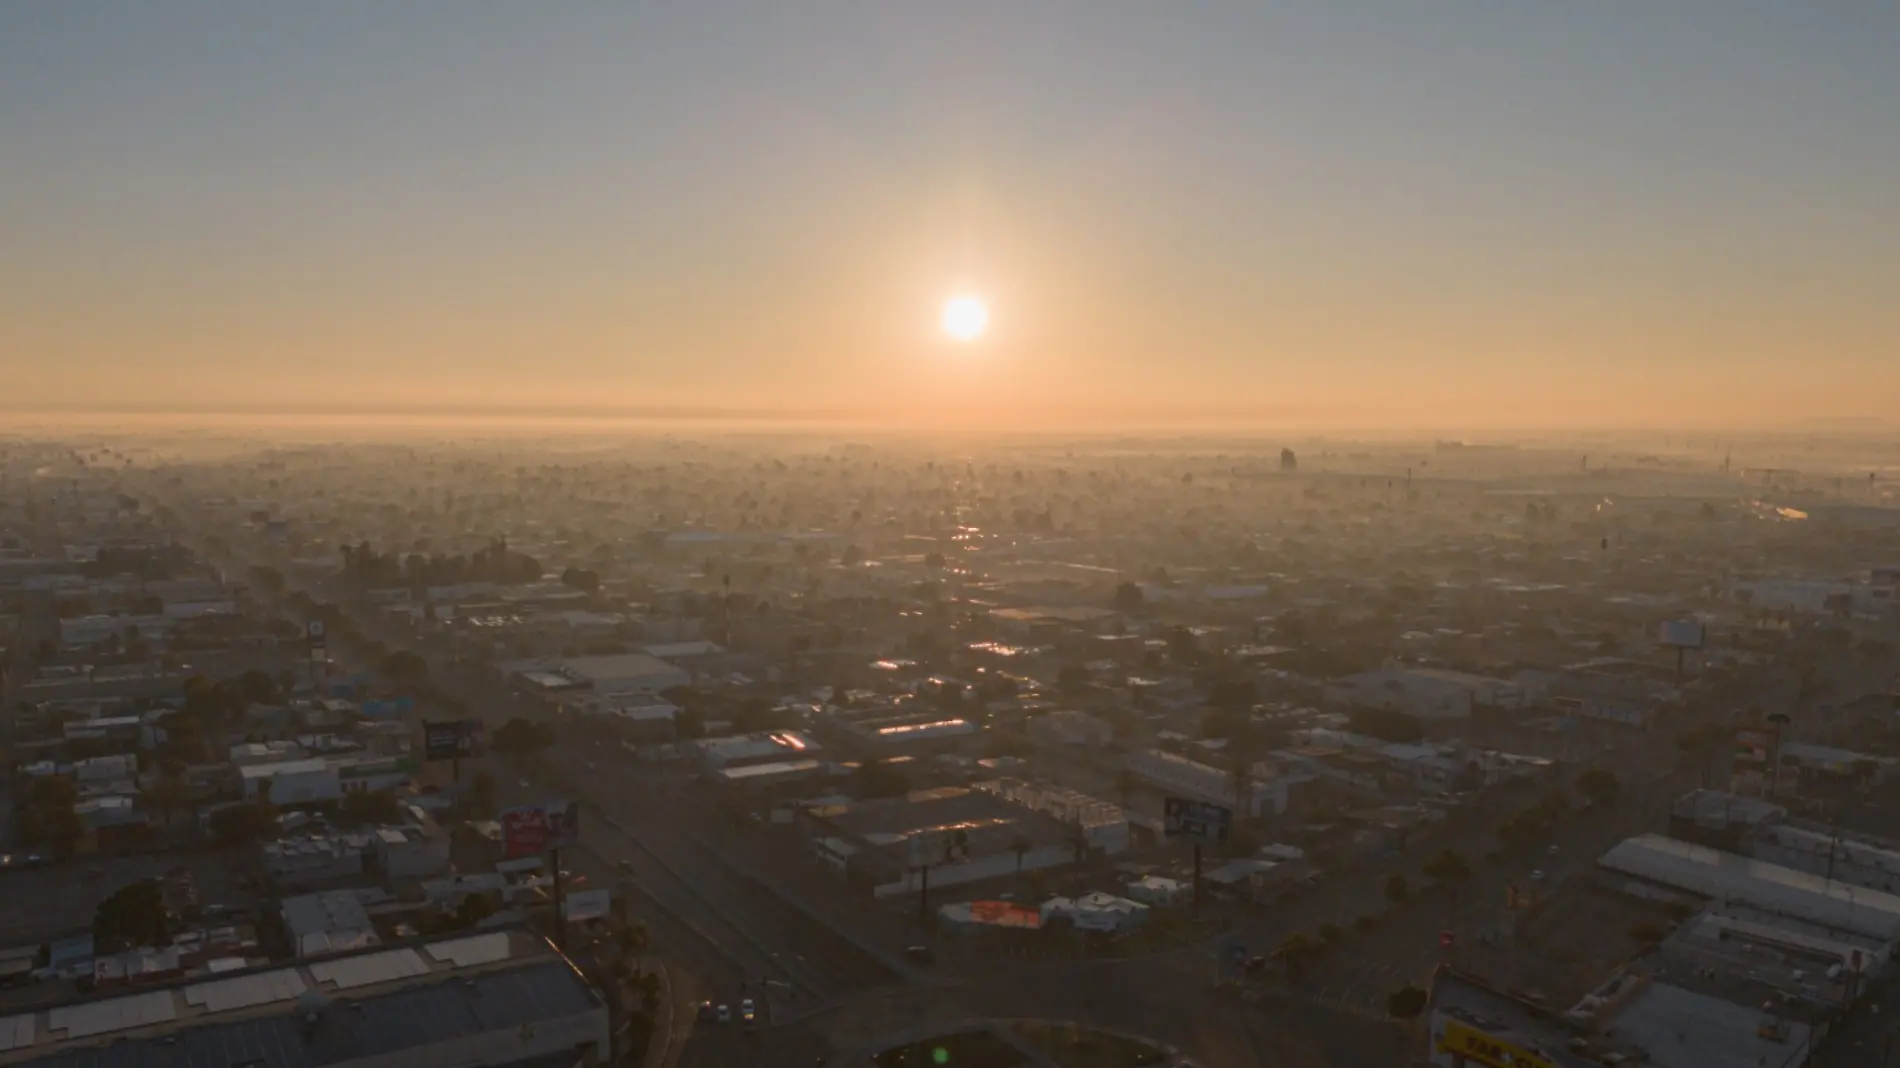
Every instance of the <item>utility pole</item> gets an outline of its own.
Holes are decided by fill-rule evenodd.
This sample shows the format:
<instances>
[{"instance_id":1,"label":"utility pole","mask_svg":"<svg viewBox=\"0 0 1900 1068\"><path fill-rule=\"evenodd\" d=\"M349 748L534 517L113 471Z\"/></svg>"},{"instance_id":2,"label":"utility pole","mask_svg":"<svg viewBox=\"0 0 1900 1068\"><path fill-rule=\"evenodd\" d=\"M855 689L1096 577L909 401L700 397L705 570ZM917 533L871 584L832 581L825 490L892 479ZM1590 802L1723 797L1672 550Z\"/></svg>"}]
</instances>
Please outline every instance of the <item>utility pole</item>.
<instances>
[{"instance_id":1,"label":"utility pole","mask_svg":"<svg viewBox=\"0 0 1900 1068\"><path fill-rule=\"evenodd\" d=\"M556 932L556 946L565 952L567 944L566 919L564 905L564 883L560 848L556 846L550 850L549 856L553 871L553 880Z\"/></svg>"},{"instance_id":2,"label":"utility pole","mask_svg":"<svg viewBox=\"0 0 1900 1068\"><path fill-rule=\"evenodd\" d=\"M1192 847L1193 874L1192 879L1192 907L1195 918L1199 917L1202 900L1202 846L1197 842Z\"/></svg>"}]
</instances>

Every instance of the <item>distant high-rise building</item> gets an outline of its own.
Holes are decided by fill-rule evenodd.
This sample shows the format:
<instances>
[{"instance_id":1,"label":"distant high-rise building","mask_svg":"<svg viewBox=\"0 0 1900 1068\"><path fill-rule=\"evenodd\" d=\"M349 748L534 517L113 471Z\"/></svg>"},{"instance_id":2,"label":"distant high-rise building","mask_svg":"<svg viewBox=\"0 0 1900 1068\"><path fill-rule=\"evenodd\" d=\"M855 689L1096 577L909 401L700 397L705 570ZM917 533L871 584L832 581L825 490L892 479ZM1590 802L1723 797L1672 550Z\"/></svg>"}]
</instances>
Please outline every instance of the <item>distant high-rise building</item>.
<instances>
[{"instance_id":1,"label":"distant high-rise building","mask_svg":"<svg viewBox=\"0 0 1900 1068\"><path fill-rule=\"evenodd\" d=\"M1289 448L1283 448L1280 454L1279 467L1282 472L1296 472L1298 464L1296 454Z\"/></svg>"}]
</instances>

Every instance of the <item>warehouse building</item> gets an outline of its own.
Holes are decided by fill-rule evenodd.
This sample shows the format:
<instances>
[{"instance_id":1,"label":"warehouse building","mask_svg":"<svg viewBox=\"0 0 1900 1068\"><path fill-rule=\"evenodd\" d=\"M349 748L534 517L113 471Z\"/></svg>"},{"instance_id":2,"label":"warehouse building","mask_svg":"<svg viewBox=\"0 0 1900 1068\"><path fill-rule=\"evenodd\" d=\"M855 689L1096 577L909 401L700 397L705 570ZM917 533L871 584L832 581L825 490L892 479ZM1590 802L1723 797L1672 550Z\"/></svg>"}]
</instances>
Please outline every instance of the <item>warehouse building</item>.
<instances>
[{"instance_id":1,"label":"warehouse building","mask_svg":"<svg viewBox=\"0 0 1900 1068\"><path fill-rule=\"evenodd\" d=\"M546 940L522 930L501 930L181 981L114 997L94 997L0 1018L0 1066L38 1068L175 1068L186 1065L369 1068L399 1064L411 1068L568 1068L613 1062L607 1007L597 991Z\"/></svg>"},{"instance_id":2,"label":"warehouse building","mask_svg":"<svg viewBox=\"0 0 1900 1068\"><path fill-rule=\"evenodd\" d=\"M1768 862L1650 833L1624 841L1598 859L1599 879L1621 892L1655 899L1697 902L1711 900L1740 904L1858 936L1889 942L1900 936L1900 896L1864 888Z\"/></svg>"}]
</instances>

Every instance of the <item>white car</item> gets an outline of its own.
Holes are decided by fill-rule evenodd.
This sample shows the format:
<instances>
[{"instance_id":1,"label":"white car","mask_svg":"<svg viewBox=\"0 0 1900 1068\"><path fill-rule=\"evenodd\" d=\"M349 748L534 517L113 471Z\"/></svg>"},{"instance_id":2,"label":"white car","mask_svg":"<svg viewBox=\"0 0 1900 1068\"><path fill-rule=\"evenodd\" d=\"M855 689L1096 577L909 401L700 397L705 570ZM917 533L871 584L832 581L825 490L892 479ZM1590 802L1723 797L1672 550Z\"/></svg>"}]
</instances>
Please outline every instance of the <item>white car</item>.
<instances>
[{"instance_id":1,"label":"white car","mask_svg":"<svg viewBox=\"0 0 1900 1068\"><path fill-rule=\"evenodd\" d=\"M718 1022L723 1024L731 1022L732 1016L731 1008L728 1004L722 1003L717 1006L716 1013Z\"/></svg>"},{"instance_id":2,"label":"white car","mask_svg":"<svg viewBox=\"0 0 1900 1068\"><path fill-rule=\"evenodd\" d=\"M1546 879L1546 875L1544 871L1540 869L1538 870L1533 870L1530 874L1531 881L1536 882L1541 882Z\"/></svg>"},{"instance_id":3,"label":"white car","mask_svg":"<svg viewBox=\"0 0 1900 1068\"><path fill-rule=\"evenodd\" d=\"M1546 851L1548 856L1558 856L1560 851L1558 845L1553 844L1548 847Z\"/></svg>"}]
</instances>

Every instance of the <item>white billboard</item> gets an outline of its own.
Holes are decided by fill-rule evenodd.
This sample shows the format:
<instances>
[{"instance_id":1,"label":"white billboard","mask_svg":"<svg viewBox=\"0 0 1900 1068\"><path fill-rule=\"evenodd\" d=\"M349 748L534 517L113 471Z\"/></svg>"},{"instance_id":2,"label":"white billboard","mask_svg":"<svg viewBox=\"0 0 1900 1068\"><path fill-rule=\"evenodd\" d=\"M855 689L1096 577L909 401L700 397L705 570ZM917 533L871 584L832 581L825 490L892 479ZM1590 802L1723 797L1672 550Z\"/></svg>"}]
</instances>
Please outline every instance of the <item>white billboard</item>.
<instances>
[{"instance_id":1,"label":"white billboard","mask_svg":"<svg viewBox=\"0 0 1900 1068\"><path fill-rule=\"evenodd\" d=\"M563 896L563 915L568 921L582 922L606 918L610 914L611 894L606 888L580 891L565 892Z\"/></svg>"},{"instance_id":2,"label":"white billboard","mask_svg":"<svg viewBox=\"0 0 1900 1068\"><path fill-rule=\"evenodd\" d=\"M1661 624L1659 632L1659 641L1661 645L1690 649L1698 649L1703 646L1705 639L1705 626L1701 621L1693 619L1667 621Z\"/></svg>"}]
</instances>

